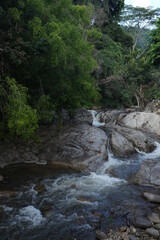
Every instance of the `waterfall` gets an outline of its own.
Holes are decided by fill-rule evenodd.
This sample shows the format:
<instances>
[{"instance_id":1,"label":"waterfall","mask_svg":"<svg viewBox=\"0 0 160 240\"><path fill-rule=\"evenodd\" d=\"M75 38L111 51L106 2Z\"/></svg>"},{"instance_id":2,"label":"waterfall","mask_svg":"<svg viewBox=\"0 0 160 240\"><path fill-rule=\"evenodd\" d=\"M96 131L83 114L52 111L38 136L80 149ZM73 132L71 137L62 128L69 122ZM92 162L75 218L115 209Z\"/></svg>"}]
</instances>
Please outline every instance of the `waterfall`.
<instances>
[{"instance_id":1,"label":"waterfall","mask_svg":"<svg viewBox=\"0 0 160 240\"><path fill-rule=\"evenodd\" d=\"M96 111L92 110L90 110L91 114L92 114L93 120L92 125L96 127L104 126L106 124L101 122L100 121L100 117L101 113L97 113Z\"/></svg>"}]
</instances>

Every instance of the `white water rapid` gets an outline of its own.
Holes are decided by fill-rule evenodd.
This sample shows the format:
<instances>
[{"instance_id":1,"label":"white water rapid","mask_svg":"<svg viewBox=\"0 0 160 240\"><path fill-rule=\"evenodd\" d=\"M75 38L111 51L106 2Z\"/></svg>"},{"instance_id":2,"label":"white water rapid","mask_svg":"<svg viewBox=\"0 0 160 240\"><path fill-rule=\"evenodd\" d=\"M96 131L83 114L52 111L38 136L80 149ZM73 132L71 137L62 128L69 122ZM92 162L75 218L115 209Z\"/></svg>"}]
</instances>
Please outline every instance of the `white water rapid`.
<instances>
[{"instance_id":1,"label":"white water rapid","mask_svg":"<svg viewBox=\"0 0 160 240\"><path fill-rule=\"evenodd\" d=\"M100 113L97 113L97 112L93 110L88 110L91 112L93 119L92 125L98 127L106 125L105 124L105 123L100 122Z\"/></svg>"}]
</instances>

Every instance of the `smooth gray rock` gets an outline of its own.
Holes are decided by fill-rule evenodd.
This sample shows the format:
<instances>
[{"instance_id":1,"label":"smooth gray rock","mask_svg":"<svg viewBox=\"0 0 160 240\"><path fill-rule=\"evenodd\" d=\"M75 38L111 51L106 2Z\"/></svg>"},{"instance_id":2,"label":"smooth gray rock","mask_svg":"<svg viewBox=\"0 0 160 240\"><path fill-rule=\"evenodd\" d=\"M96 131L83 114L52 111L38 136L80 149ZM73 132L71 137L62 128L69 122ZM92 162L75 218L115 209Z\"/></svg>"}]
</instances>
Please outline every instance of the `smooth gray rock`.
<instances>
[{"instance_id":1,"label":"smooth gray rock","mask_svg":"<svg viewBox=\"0 0 160 240\"><path fill-rule=\"evenodd\" d=\"M63 129L57 136L53 143L49 145L47 157L48 162L54 167L74 168L78 170L85 170L94 171L104 163L107 159L107 150L106 152L107 144L107 137L104 131L98 128L96 128L87 124L76 124L78 125L73 125L68 128L66 125Z\"/></svg>"},{"instance_id":2,"label":"smooth gray rock","mask_svg":"<svg viewBox=\"0 0 160 240\"><path fill-rule=\"evenodd\" d=\"M148 216L148 218L151 222L159 224L160 222L159 214L152 212L152 214Z\"/></svg>"},{"instance_id":3,"label":"smooth gray rock","mask_svg":"<svg viewBox=\"0 0 160 240\"><path fill-rule=\"evenodd\" d=\"M99 230L97 230L96 233L96 239L101 240L105 240L107 237L107 235L103 232Z\"/></svg>"},{"instance_id":4,"label":"smooth gray rock","mask_svg":"<svg viewBox=\"0 0 160 240\"><path fill-rule=\"evenodd\" d=\"M154 237L158 239L160 235L158 230L157 230L153 228L147 228L146 231L146 233L150 236Z\"/></svg>"},{"instance_id":5,"label":"smooth gray rock","mask_svg":"<svg viewBox=\"0 0 160 240\"><path fill-rule=\"evenodd\" d=\"M131 181L134 183L142 185L160 186L160 161L158 160L147 160L142 163L140 168L138 172L132 177ZM155 197L155 196L151 195L150 198ZM159 200L159 198L157 196L155 199Z\"/></svg>"},{"instance_id":6,"label":"smooth gray rock","mask_svg":"<svg viewBox=\"0 0 160 240\"><path fill-rule=\"evenodd\" d=\"M148 131L152 133L154 133L160 135L160 115L154 113L138 112L132 112L134 113L130 113L121 119L119 123L126 127L132 128L135 129L143 129Z\"/></svg>"},{"instance_id":7,"label":"smooth gray rock","mask_svg":"<svg viewBox=\"0 0 160 240\"><path fill-rule=\"evenodd\" d=\"M133 236L134 235L129 235L129 240L137 240L137 237Z\"/></svg>"},{"instance_id":8,"label":"smooth gray rock","mask_svg":"<svg viewBox=\"0 0 160 240\"><path fill-rule=\"evenodd\" d=\"M111 136L111 138L113 133L113 136L116 131L117 135L113 138L117 137L116 146L117 144L119 149L120 147L122 152L123 152L123 141L121 144L121 139L127 139L124 141L131 143L127 145L129 146L130 144L132 150L130 155L134 154L133 153L133 152L137 152L136 149L139 149L140 151L148 153L153 151L155 149L155 145L154 140L150 139L147 135L138 130L128 128L116 125L113 125L107 124L102 128L109 132L112 132ZM126 154L121 154L124 155ZM125 148L124 149L125 151Z\"/></svg>"},{"instance_id":9,"label":"smooth gray rock","mask_svg":"<svg viewBox=\"0 0 160 240\"><path fill-rule=\"evenodd\" d=\"M114 131L115 132L112 132L110 140L111 149L113 153L116 157L128 157L135 153L136 152L135 149L131 143L123 136L119 133Z\"/></svg>"},{"instance_id":10,"label":"smooth gray rock","mask_svg":"<svg viewBox=\"0 0 160 240\"><path fill-rule=\"evenodd\" d=\"M101 120L106 123L109 124L107 123L115 124L123 117L127 115L126 111L124 110L109 110L101 114Z\"/></svg>"},{"instance_id":11,"label":"smooth gray rock","mask_svg":"<svg viewBox=\"0 0 160 240\"><path fill-rule=\"evenodd\" d=\"M118 132L120 133L131 142L133 146L137 148L141 151L148 153L153 151L155 149L155 145L153 140L149 139L145 134L138 130L137 130L126 128L120 127L122 128L119 128Z\"/></svg>"},{"instance_id":12,"label":"smooth gray rock","mask_svg":"<svg viewBox=\"0 0 160 240\"><path fill-rule=\"evenodd\" d=\"M160 224L155 224L154 227L155 229L160 230Z\"/></svg>"},{"instance_id":13,"label":"smooth gray rock","mask_svg":"<svg viewBox=\"0 0 160 240\"><path fill-rule=\"evenodd\" d=\"M149 228L153 225L152 224L150 221L151 220L149 220L145 217L138 216L137 218L136 216L136 218L133 224L134 224L135 227L144 229Z\"/></svg>"},{"instance_id":14,"label":"smooth gray rock","mask_svg":"<svg viewBox=\"0 0 160 240\"><path fill-rule=\"evenodd\" d=\"M151 202L153 202L160 203L160 195L158 195L151 193L146 192L144 193L143 194L145 198L146 198Z\"/></svg>"},{"instance_id":15,"label":"smooth gray rock","mask_svg":"<svg viewBox=\"0 0 160 240\"><path fill-rule=\"evenodd\" d=\"M15 144L10 142L1 142L0 147L0 167L8 166L8 165L20 163L24 163L31 164L29 163L40 164L50 164L51 168L58 169L72 170L81 171L96 171L107 159L107 138L106 133L102 130L98 128L92 126L86 123L78 123L72 122L72 123L65 125L60 130L56 125L50 126L44 126L37 130L37 134L40 139L40 144L32 141L25 143L19 142Z\"/></svg>"}]
</instances>

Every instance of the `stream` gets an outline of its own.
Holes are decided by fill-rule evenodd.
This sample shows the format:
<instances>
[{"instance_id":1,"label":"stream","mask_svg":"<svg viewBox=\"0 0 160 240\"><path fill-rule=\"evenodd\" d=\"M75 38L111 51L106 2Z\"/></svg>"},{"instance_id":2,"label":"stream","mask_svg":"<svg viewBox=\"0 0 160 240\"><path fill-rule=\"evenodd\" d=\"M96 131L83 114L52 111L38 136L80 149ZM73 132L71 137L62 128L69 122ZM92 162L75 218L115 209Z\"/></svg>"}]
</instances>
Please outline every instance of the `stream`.
<instances>
[{"instance_id":1,"label":"stream","mask_svg":"<svg viewBox=\"0 0 160 240\"><path fill-rule=\"evenodd\" d=\"M148 209L152 204L148 203L142 196L143 191L152 187L146 187L133 185L129 181L130 176L134 174L138 169L142 161L148 159L158 159L160 155L160 144L156 142L156 149L151 153L147 154L137 150L137 154L131 158L127 159L119 159L114 157L109 148L107 149L109 158L107 162L95 172L88 174L58 172L54 172L46 169L39 170L39 174L35 174L36 170L31 169L31 167L23 166L9 167L4 170L3 175L8 175L8 182L1 184L1 190L6 186L13 190L17 193L11 197L0 198L0 240L54 240L94 240L96 230L100 229L106 232L110 228L114 228L128 224L131 220L136 208L144 208ZM44 187L43 191L38 192L34 189L37 184ZM94 119L94 125L97 127L101 125L98 120ZM158 191L153 188L152 191Z\"/></svg>"}]
</instances>

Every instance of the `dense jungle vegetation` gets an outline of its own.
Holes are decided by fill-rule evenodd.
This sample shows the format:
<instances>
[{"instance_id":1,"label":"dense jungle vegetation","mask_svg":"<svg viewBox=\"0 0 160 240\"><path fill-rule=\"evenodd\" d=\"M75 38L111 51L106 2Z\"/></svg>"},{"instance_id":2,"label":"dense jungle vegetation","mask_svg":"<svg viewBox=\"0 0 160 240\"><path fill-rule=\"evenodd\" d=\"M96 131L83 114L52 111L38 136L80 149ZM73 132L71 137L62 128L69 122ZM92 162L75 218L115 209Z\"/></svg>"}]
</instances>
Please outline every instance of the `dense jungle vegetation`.
<instances>
[{"instance_id":1,"label":"dense jungle vegetation","mask_svg":"<svg viewBox=\"0 0 160 240\"><path fill-rule=\"evenodd\" d=\"M155 98L160 98L160 71L159 67L160 57L160 20L158 20L159 10L136 8L129 6L124 7L124 0L51 0L1 0L0 5L0 132L1 138L7 134L14 138L19 137L26 139L30 138L34 133L39 123L52 122L52 116L55 111L60 115L62 109L67 109L71 115L75 108L83 107L90 108L94 105L105 107L128 107L132 105L137 105L144 109L145 104ZM156 28L151 28L151 24L155 24L156 21Z\"/></svg>"}]
</instances>

